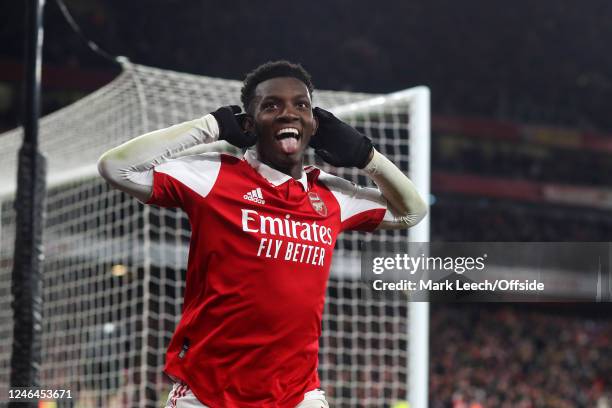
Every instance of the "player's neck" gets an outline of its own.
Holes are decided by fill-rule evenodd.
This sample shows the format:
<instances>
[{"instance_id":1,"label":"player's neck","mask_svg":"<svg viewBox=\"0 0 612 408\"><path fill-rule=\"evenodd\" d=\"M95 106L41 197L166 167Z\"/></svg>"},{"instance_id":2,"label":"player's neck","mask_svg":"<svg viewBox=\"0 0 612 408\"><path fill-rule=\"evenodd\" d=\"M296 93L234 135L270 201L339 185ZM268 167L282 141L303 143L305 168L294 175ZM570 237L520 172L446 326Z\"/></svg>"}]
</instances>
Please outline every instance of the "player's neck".
<instances>
[{"instance_id":1,"label":"player's neck","mask_svg":"<svg viewBox=\"0 0 612 408\"><path fill-rule=\"evenodd\" d=\"M293 160L288 157L277 157L261 148L261 146L257 146L254 153L257 160L273 169L285 174L297 180L301 179L303 174L303 155L301 159L294 158Z\"/></svg>"},{"instance_id":2,"label":"player's neck","mask_svg":"<svg viewBox=\"0 0 612 408\"><path fill-rule=\"evenodd\" d=\"M278 171L288 175L297 180L301 179L303 172L303 162L296 163L288 167L282 166L260 158L260 161L270 167Z\"/></svg>"}]
</instances>

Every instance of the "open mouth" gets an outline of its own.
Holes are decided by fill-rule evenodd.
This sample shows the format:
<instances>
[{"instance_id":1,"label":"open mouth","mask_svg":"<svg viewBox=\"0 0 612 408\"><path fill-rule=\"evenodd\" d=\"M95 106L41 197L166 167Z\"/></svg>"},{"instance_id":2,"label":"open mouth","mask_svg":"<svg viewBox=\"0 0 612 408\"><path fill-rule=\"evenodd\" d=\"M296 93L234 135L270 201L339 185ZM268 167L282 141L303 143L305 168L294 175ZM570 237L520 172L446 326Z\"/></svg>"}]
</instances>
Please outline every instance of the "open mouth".
<instances>
[{"instance_id":1,"label":"open mouth","mask_svg":"<svg viewBox=\"0 0 612 408\"><path fill-rule=\"evenodd\" d=\"M299 141L301 137L299 131L295 128L289 127L280 129L275 136L280 145L281 150L286 154L291 154L296 153L299 149Z\"/></svg>"}]
</instances>

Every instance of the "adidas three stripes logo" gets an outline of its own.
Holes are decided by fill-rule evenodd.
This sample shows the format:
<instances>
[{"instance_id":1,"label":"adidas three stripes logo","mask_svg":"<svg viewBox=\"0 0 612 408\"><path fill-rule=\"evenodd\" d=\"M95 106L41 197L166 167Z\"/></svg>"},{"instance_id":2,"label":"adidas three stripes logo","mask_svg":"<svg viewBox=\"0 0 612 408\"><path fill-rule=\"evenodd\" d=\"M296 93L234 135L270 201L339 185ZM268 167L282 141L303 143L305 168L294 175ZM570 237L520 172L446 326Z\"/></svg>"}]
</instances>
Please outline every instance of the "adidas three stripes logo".
<instances>
[{"instance_id":1,"label":"adidas three stripes logo","mask_svg":"<svg viewBox=\"0 0 612 408\"><path fill-rule=\"evenodd\" d=\"M262 194L261 188L256 188L244 194L243 198L247 200L255 202L261 204L265 204L265 201Z\"/></svg>"}]
</instances>

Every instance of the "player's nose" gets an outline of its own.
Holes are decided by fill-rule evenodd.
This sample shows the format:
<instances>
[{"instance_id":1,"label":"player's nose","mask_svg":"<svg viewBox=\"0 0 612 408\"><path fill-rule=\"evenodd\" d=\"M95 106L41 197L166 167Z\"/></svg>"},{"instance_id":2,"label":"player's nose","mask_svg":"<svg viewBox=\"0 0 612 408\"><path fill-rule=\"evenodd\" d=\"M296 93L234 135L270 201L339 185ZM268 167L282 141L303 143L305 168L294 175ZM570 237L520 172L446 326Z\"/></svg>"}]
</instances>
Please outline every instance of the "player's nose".
<instances>
[{"instance_id":1,"label":"player's nose","mask_svg":"<svg viewBox=\"0 0 612 408\"><path fill-rule=\"evenodd\" d=\"M294 121L299 119L299 116L295 109L289 105L285 105L283 109L280 112L277 118L278 120L283 121Z\"/></svg>"}]
</instances>

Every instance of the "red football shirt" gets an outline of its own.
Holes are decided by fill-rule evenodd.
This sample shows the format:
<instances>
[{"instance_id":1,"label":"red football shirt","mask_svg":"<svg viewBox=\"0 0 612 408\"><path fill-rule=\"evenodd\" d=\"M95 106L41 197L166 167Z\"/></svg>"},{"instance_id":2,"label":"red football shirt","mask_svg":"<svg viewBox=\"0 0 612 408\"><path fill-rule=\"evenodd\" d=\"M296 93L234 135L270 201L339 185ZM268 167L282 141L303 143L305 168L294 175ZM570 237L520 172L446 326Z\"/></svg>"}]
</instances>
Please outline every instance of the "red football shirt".
<instances>
[{"instance_id":1,"label":"red football shirt","mask_svg":"<svg viewBox=\"0 0 612 408\"><path fill-rule=\"evenodd\" d=\"M214 408L232 408L293 407L301 401L305 393L319 387L317 371L318 350L325 291L336 237L342 230L353 229L370 231L376 228L387 211L384 202L351 197L351 183L308 166L299 181L258 161L254 151L248 151L244 159L216 153L184 157L155 166L153 193L148 204L182 208L188 215L192 228L182 317L171 340L166 357L165 373L186 383L201 402Z\"/></svg>"}]
</instances>

